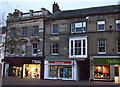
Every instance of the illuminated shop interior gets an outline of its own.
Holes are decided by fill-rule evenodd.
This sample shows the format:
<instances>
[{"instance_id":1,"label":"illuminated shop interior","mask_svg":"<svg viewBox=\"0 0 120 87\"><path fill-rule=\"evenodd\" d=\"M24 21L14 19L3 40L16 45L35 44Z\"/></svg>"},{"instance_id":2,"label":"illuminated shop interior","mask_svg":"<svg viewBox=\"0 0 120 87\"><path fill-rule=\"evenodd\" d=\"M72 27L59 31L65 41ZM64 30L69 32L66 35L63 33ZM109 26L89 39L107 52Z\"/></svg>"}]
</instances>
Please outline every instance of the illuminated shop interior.
<instances>
[{"instance_id":1,"label":"illuminated shop interior","mask_svg":"<svg viewBox=\"0 0 120 87\"><path fill-rule=\"evenodd\" d=\"M22 67L13 66L12 68L13 70L13 76L21 76L22 71Z\"/></svg>"},{"instance_id":2,"label":"illuminated shop interior","mask_svg":"<svg viewBox=\"0 0 120 87\"><path fill-rule=\"evenodd\" d=\"M40 72L41 68L41 65L39 64L24 64L23 77L34 78L40 78L40 74L41 70Z\"/></svg>"},{"instance_id":3,"label":"illuminated shop interior","mask_svg":"<svg viewBox=\"0 0 120 87\"><path fill-rule=\"evenodd\" d=\"M72 66L59 66L53 65L49 65L49 77L54 78L66 78L71 79L72 77Z\"/></svg>"},{"instance_id":4,"label":"illuminated shop interior","mask_svg":"<svg viewBox=\"0 0 120 87\"><path fill-rule=\"evenodd\" d=\"M94 65L94 79L110 79L110 65Z\"/></svg>"}]
</instances>

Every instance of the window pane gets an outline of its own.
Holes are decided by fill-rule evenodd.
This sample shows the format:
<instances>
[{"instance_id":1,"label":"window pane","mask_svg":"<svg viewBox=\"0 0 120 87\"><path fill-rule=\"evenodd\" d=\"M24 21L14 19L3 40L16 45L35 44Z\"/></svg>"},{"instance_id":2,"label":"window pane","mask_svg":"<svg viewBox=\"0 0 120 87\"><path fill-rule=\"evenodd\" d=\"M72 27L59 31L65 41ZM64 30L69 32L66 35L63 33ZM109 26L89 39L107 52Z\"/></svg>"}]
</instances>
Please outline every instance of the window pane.
<instances>
[{"instance_id":1,"label":"window pane","mask_svg":"<svg viewBox=\"0 0 120 87\"><path fill-rule=\"evenodd\" d=\"M58 25L53 25L53 35L54 33L57 34L58 32Z\"/></svg>"},{"instance_id":2,"label":"window pane","mask_svg":"<svg viewBox=\"0 0 120 87\"><path fill-rule=\"evenodd\" d=\"M103 66L101 65L97 66L99 65L94 65L94 79L110 79L110 66L109 65L105 65Z\"/></svg>"},{"instance_id":3,"label":"window pane","mask_svg":"<svg viewBox=\"0 0 120 87\"><path fill-rule=\"evenodd\" d=\"M82 32L82 23L75 23L76 32Z\"/></svg>"},{"instance_id":4,"label":"window pane","mask_svg":"<svg viewBox=\"0 0 120 87\"><path fill-rule=\"evenodd\" d=\"M33 54L36 54L38 50L37 45L37 43L33 43Z\"/></svg>"},{"instance_id":5,"label":"window pane","mask_svg":"<svg viewBox=\"0 0 120 87\"><path fill-rule=\"evenodd\" d=\"M22 28L22 36L26 36L27 32L26 33L26 28Z\"/></svg>"},{"instance_id":6,"label":"window pane","mask_svg":"<svg viewBox=\"0 0 120 87\"><path fill-rule=\"evenodd\" d=\"M73 55L73 41L71 41L71 55Z\"/></svg>"},{"instance_id":7,"label":"window pane","mask_svg":"<svg viewBox=\"0 0 120 87\"><path fill-rule=\"evenodd\" d=\"M99 52L105 52L105 46L106 42L104 41L99 41L98 43L99 47L98 45Z\"/></svg>"},{"instance_id":8,"label":"window pane","mask_svg":"<svg viewBox=\"0 0 120 87\"><path fill-rule=\"evenodd\" d=\"M99 26L98 24L98 30L104 30L104 24L100 24Z\"/></svg>"},{"instance_id":9,"label":"window pane","mask_svg":"<svg viewBox=\"0 0 120 87\"><path fill-rule=\"evenodd\" d=\"M75 43L75 55L81 55L81 40L76 40Z\"/></svg>"},{"instance_id":10,"label":"window pane","mask_svg":"<svg viewBox=\"0 0 120 87\"><path fill-rule=\"evenodd\" d=\"M52 52L53 54L57 54L58 52L58 44L56 43L52 43Z\"/></svg>"},{"instance_id":11,"label":"window pane","mask_svg":"<svg viewBox=\"0 0 120 87\"><path fill-rule=\"evenodd\" d=\"M85 40L83 40L83 55L85 55Z\"/></svg>"},{"instance_id":12,"label":"window pane","mask_svg":"<svg viewBox=\"0 0 120 87\"><path fill-rule=\"evenodd\" d=\"M98 30L104 30L105 26L105 21L99 21L97 22Z\"/></svg>"},{"instance_id":13,"label":"window pane","mask_svg":"<svg viewBox=\"0 0 120 87\"><path fill-rule=\"evenodd\" d=\"M35 26L33 28L33 35L38 35L38 28L39 27Z\"/></svg>"},{"instance_id":14,"label":"window pane","mask_svg":"<svg viewBox=\"0 0 120 87\"><path fill-rule=\"evenodd\" d=\"M75 27L74 26L76 25L72 24L71 25L71 32L74 33L75 31Z\"/></svg>"},{"instance_id":15,"label":"window pane","mask_svg":"<svg viewBox=\"0 0 120 87\"><path fill-rule=\"evenodd\" d=\"M116 26L119 31L120 27L120 23L116 24Z\"/></svg>"}]
</instances>

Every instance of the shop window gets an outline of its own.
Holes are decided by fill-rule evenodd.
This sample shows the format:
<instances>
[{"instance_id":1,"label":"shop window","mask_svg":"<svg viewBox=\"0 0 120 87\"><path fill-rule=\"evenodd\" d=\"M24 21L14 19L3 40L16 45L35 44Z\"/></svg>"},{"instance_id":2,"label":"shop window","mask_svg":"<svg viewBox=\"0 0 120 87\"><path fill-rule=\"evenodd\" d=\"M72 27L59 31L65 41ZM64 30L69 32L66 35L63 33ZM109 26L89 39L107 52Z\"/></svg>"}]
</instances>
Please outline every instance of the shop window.
<instances>
[{"instance_id":1,"label":"shop window","mask_svg":"<svg viewBox=\"0 0 120 87\"><path fill-rule=\"evenodd\" d=\"M55 43L55 42L51 44L51 51L52 55L58 55L58 43Z\"/></svg>"},{"instance_id":2,"label":"shop window","mask_svg":"<svg viewBox=\"0 0 120 87\"><path fill-rule=\"evenodd\" d=\"M32 52L33 54L37 54L38 50L38 44L37 43L33 43L32 46Z\"/></svg>"},{"instance_id":3,"label":"shop window","mask_svg":"<svg viewBox=\"0 0 120 87\"><path fill-rule=\"evenodd\" d=\"M40 71L41 67L40 64L24 64L23 77L34 78L40 78Z\"/></svg>"},{"instance_id":4,"label":"shop window","mask_svg":"<svg viewBox=\"0 0 120 87\"><path fill-rule=\"evenodd\" d=\"M120 40L118 40L117 43L117 52L120 53Z\"/></svg>"},{"instance_id":5,"label":"shop window","mask_svg":"<svg viewBox=\"0 0 120 87\"><path fill-rule=\"evenodd\" d=\"M34 26L33 29L33 35L38 35L38 28L39 30L38 26Z\"/></svg>"},{"instance_id":6,"label":"shop window","mask_svg":"<svg viewBox=\"0 0 120 87\"><path fill-rule=\"evenodd\" d=\"M100 31L105 31L105 21L97 21L97 30Z\"/></svg>"},{"instance_id":7,"label":"shop window","mask_svg":"<svg viewBox=\"0 0 120 87\"><path fill-rule=\"evenodd\" d=\"M14 67L10 67L10 70L12 70L12 76L20 76L21 78L22 74L22 67L12 66Z\"/></svg>"},{"instance_id":8,"label":"shop window","mask_svg":"<svg viewBox=\"0 0 120 87\"><path fill-rule=\"evenodd\" d=\"M105 65L94 65L94 79L110 79L110 66L108 65L109 66Z\"/></svg>"},{"instance_id":9,"label":"shop window","mask_svg":"<svg viewBox=\"0 0 120 87\"><path fill-rule=\"evenodd\" d=\"M50 65L49 68L49 77L53 77L52 78L58 77L58 67L54 65Z\"/></svg>"},{"instance_id":10,"label":"shop window","mask_svg":"<svg viewBox=\"0 0 120 87\"><path fill-rule=\"evenodd\" d=\"M26 36L27 34L27 30L25 26L24 28L22 28L21 36Z\"/></svg>"},{"instance_id":11,"label":"shop window","mask_svg":"<svg viewBox=\"0 0 120 87\"><path fill-rule=\"evenodd\" d=\"M50 65L49 68L49 77L54 78L62 78L71 79L72 77L72 66L62 66Z\"/></svg>"},{"instance_id":12,"label":"shop window","mask_svg":"<svg viewBox=\"0 0 120 87\"><path fill-rule=\"evenodd\" d=\"M71 79L72 77L72 66L62 66L64 67L60 67L60 78L66 78Z\"/></svg>"},{"instance_id":13,"label":"shop window","mask_svg":"<svg viewBox=\"0 0 120 87\"><path fill-rule=\"evenodd\" d=\"M106 52L106 41L98 41L98 54L105 54Z\"/></svg>"},{"instance_id":14,"label":"shop window","mask_svg":"<svg viewBox=\"0 0 120 87\"><path fill-rule=\"evenodd\" d=\"M82 38L79 37L77 38L70 38L69 41L69 57L72 58L76 58L74 57L78 58L83 57L81 58L85 57L86 59L87 55L87 38L84 38L80 37Z\"/></svg>"},{"instance_id":15,"label":"shop window","mask_svg":"<svg viewBox=\"0 0 120 87\"><path fill-rule=\"evenodd\" d=\"M120 20L116 20L116 30L120 30Z\"/></svg>"},{"instance_id":16,"label":"shop window","mask_svg":"<svg viewBox=\"0 0 120 87\"><path fill-rule=\"evenodd\" d=\"M52 26L52 34L58 34L58 24L56 24Z\"/></svg>"},{"instance_id":17,"label":"shop window","mask_svg":"<svg viewBox=\"0 0 120 87\"><path fill-rule=\"evenodd\" d=\"M71 26L71 33L79 33L86 32L86 22L80 22L78 23L72 23Z\"/></svg>"}]
</instances>

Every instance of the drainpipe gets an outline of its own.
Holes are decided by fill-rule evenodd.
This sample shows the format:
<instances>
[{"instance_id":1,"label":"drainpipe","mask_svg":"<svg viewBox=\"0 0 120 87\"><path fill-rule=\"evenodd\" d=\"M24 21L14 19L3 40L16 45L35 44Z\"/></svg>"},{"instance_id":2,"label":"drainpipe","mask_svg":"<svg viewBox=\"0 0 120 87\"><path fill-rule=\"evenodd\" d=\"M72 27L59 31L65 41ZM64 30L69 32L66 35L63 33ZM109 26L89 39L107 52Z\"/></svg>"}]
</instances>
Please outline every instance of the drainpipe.
<instances>
[{"instance_id":1,"label":"drainpipe","mask_svg":"<svg viewBox=\"0 0 120 87\"><path fill-rule=\"evenodd\" d=\"M44 61L45 57L44 52L45 54L44 50L45 52L45 16L43 19L43 61L42 59L43 63L43 70L42 68L43 72L42 74L43 76L43 80L44 78Z\"/></svg>"}]
</instances>

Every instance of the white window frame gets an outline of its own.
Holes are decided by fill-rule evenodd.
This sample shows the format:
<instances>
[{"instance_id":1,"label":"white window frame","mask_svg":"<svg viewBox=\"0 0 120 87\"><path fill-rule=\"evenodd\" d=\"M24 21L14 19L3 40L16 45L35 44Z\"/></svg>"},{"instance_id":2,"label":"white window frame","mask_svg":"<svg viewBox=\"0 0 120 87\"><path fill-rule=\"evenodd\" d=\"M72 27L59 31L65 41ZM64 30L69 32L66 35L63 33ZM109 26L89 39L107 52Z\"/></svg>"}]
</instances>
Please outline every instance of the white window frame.
<instances>
[{"instance_id":1,"label":"white window frame","mask_svg":"<svg viewBox=\"0 0 120 87\"><path fill-rule=\"evenodd\" d=\"M58 26L58 24L53 24L52 27L52 34L58 34L59 30L57 33L53 33L53 26L56 25Z\"/></svg>"},{"instance_id":2,"label":"white window frame","mask_svg":"<svg viewBox=\"0 0 120 87\"><path fill-rule=\"evenodd\" d=\"M97 31L105 31L105 21L97 21ZM98 27L99 24L104 24L104 29L103 30L99 30Z\"/></svg>"},{"instance_id":3,"label":"white window frame","mask_svg":"<svg viewBox=\"0 0 120 87\"><path fill-rule=\"evenodd\" d=\"M87 58L87 49L88 51L87 46L88 46L87 43L87 36L82 36L80 37L70 37L69 40L69 58ZM75 55L75 41L77 40L81 40L81 55ZM85 40L85 49L86 47L85 51L85 55L83 55L83 40ZM71 55L71 41L73 41L73 55Z\"/></svg>"},{"instance_id":4,"label":"white window frame","mask_svg":"<svg viewBox=\"0 0 120 87\"><path fill-rule=\"evenodd\" d=\"M37 44L36 42L37 46L37 53L33 53L34 48L33 50L33 44L35 44L35 43L33 43L32 44L32 55L37 55L38 51L38 42Z\"/></svg>"},{"instance_id":5,"label":"white window frame","mask_svg":"<svg viewBox=\"0 0 120 87\"><path fill-rule=\"evenodd\" d=\"M53 53L53 44L55 43L56 45L56 42L52 42L54 43L51 43L51 55L58 55L58 53ZM58 46L58 43L57 44ZM58 51L58 48L57 49Z\"/></svg>"},{"instance_id":6,"label":"white window frame","mask_svg":"<svg viewBox=\"0 0 120 87\"><path fill-rule=\"evenodd\" d=\"M117 28L117 24L119 23L120 25L120 20L116 20L116 30L120 30L120 29Z\"/></svg>"},{"instance_id":7,"label":"white window frame","mask_svg":"<svg viewBox=\"0 0 120 87\"><path fill-rule=\"evenodd\" d=\"M100 40L98 42L98 54L106 54L106 41L104 40ZM103 42L104 41L105 43L105 52L99 52L99 42L102 41Z\"/></svg>"},{"instance_id":8,"label":"white window frame","mask_svg":"<svg viewBox=\"0 0 120 87\"><path fill-rule=\"evenodd\" d=\"M86 32L86 30L84 31L83 27L84 28L85 26L87 30L87 26L85 21L83 22L72 23L71 26L71 33L82 33ZM77 32L76 29L76 24L78 24L81 23L82 24L81 28L82 26L82 31ZM73 28L74 30L73 32L72 30Z\"/></svg>"},{"instance_id":9,"label":"white window frame","mask_svg":"<svg viewBox=\"0 0 120 87\"><path fill-rule=\"evenodd\" d=\"M120 52L118 52L118 48L119 47L118 44L118 41L120 41L120 40L119 40L117 40L117 54L120 54Z\"/></svg>"}]
</instances>

